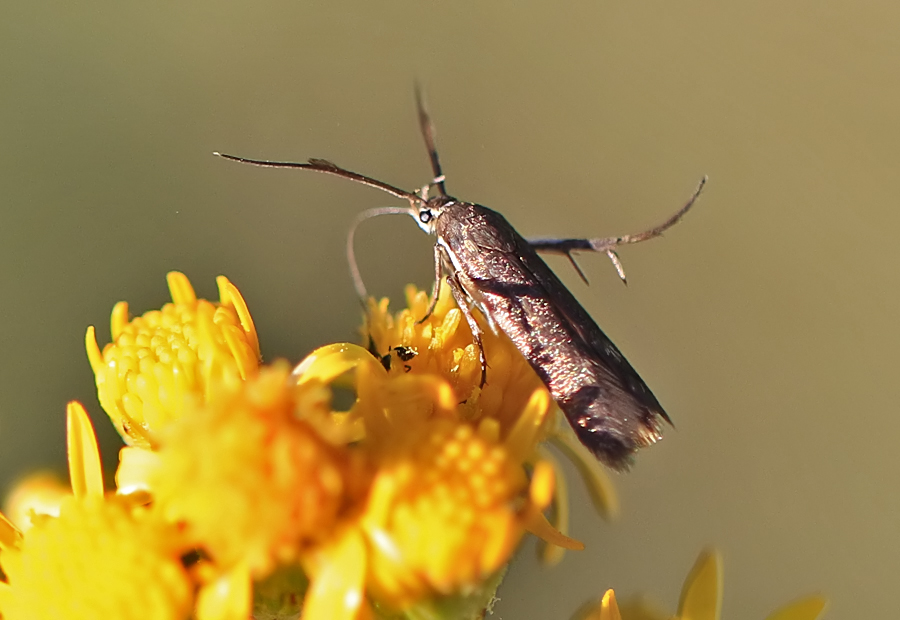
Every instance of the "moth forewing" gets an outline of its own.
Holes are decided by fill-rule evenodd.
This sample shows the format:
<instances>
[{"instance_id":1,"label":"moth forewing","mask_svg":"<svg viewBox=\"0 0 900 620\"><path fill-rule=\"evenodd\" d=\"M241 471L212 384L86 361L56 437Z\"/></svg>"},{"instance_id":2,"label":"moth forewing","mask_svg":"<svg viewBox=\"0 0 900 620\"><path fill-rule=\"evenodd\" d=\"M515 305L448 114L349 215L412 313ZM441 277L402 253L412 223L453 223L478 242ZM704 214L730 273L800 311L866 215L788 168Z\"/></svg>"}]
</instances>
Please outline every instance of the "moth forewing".
<instances>
[{"instance_id":1,"label":"moth forewing","mask_svg":"<svg viewBox=\"0 0 900 620\"><path fill-rule=\"evenodd\" d=\"M444 207L433 228L440 245L446 248L451 270L448 276L459 284L460 292L451 289L464 313L469 314L468 305L477 306L490 323L505 334L537 373L561 408L581 441L599 460L616 469L627 468L634 451L661 438L660 422L669 417L635 370L535 251L499 213L479 205L454 201Z\"/></svg>"}]
</instances>

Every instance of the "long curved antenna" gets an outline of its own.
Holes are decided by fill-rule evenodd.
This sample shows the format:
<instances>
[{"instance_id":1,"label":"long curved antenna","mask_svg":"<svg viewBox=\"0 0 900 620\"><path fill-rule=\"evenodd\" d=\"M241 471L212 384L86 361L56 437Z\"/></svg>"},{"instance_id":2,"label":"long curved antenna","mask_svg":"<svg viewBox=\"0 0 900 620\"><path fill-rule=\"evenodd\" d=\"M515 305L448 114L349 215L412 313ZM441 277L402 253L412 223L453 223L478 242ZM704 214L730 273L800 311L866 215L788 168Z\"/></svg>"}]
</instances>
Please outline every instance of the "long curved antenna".
<instances>
[{"instance_id":1,"label":"long curved antenna","mask_svg":"<svg viewBox=\"0 0 900 620\"><path fill-rule=\"evenodd\" d=\"M377 208L369 209L358 214L352 223L348 233L346 252L352 278L358 297L365 310L368 296L366 289L363 283L355 256L354 243L355 232L359 224L368 219L382 215L395 214L406 214L416 218L416 211L412 208L390 207Z\"/></svg>"},{"instance_id":2,"label":"long curved antenna","mask_svg":"<svg viewBox=\"0 0 900 620\"><path fill-rule=\"evenodd\" d=\"M415 84L415 93L416 103L420 128L429 156L434 177L433 183L438 189L440 195L447 196L445 185L445 178L442 171L435 145L435 127L428 113L425 105L424 98L420 85L417 81Z\"/></svg>"},{"instance_id":3,"label":"long curved antenna","mask_svg":"<svg viewBox=\"0 0 900 620\"><path fill-rule=\"evenodd\" d=\"M415 194L369 177L344 169L329 161L322 159L310 159L307 163L285 162L249 159L213 151L214 155L233 161L262 167L306 169L348 179L358 183L379 189L396 197L406 199L412 204L422 202L420 198Z\"/></svg>"}]
</instances>

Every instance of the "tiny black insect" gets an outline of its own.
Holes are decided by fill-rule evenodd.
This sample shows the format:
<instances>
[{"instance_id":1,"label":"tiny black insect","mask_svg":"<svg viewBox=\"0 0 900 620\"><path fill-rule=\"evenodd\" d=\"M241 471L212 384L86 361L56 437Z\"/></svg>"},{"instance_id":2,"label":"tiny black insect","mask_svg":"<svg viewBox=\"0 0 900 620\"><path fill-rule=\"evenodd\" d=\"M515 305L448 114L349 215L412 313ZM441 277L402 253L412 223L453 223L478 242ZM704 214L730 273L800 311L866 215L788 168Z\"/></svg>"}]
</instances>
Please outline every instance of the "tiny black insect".
<instances>
[{"instance_id":1,"label":"tiny black insect","mask_svg":"<svg viewBox=\"0 0 900 620\"><path fill-rule=\"evenodd\" d=\"M615 251L617 247L657 237L680 220L696 201L705 182L705 176L686 204L661 225L638 234L596 239L556 239L526 240L498 213L481 205L457 200L446 193L445 180L434 144L434 129L417 90L417 104L420 126L431 162L434 180L413 193L315 158L303 163L255 160L215 153L228 159L257 166L306 169L346 178L381 190L408 201L410 208L391 207L371 209L357 216L348 236L348 255L356 289L362 299L366 298L353 253L353 235L359 222L377 215L402 213L413 216L422 229L437 238L434 247L435 285L427 319L436 305L442 274L468 323L480 353L483 386L488 377L480 328L470 308L478 307L495 333L499 330L507 336L535 370L561 408L580 441L602 462L616 469L627 469L636 450L661 439L661 420L672 423L663 408L636 371L536 252L542 251L566 255L584 280L584 275L573 258L573 251L603 252L609 256L624 282L624 271ZM380 360L388 368L392 351ZM438 196L428 197L430 189L436 188ZM399 357L409 352L393 348Z\"/></svg>"},{"instance_id":2,"label":"tiny black insect","mask_svg":"<svg viewBox=\"0 0 900 620\"><path fill-rule=\"evenodd\" d=\"M369 335L369 341L368 350L381 364L387 371L391 371L393 359L395 357L405 364L403 366L405 372L410 372L412 368L407 363L419 354L415 348L401 345L397 346L389 347L387 354L383 355L379 353L374 339Z\"/></svg>"}]
</instances>

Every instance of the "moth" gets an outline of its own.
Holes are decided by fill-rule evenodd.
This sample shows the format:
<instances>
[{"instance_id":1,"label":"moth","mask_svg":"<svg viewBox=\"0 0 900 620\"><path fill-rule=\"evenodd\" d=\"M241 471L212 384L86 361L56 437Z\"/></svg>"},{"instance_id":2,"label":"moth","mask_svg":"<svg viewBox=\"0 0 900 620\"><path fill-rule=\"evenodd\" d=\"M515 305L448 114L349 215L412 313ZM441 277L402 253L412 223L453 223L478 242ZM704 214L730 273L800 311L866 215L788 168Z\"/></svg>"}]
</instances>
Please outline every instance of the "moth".
<instances>
[{"instance_id":1,"label":"moth","mask_svg":"<svg viewBox=\"0 0 900 620\"><path fill-rule=\"evenodd\" d=\"M503 332L537 373L564 414L579 440L604 464L620 471L629 467L637 450L662 439L662 421L672 424L670 418L641 377L539 255L539 251L566 255L582 279L587 280L572 255L576 251L603 252L610 258L623 282L627 281L616 248L657 237L680 220L695 203L705 183L705 176L687 202L664 223L641 233L607 238L524 239L500 213L478 204L459 200L447 194L434 139L434 127L417 89L416 98L419 122L434 176L430 183L412 192L351 171L320 158L303 163L258 160L215 153L227 159L256 166L310 170L344 178L382 191L409 202L409 207L389 207L366 210L356 218L348 236L348 250L354 282L361 299L367 298L353 255L353 236L357 225L366 218L387 214L407 214L414 218L421 229L435 237L434 252L435 285L426 319L436 306L442 274L467 322L480 354L482 387L488 379L481 329L472 310L478 308L494 333Z\"/></svg>"}]
</instances>

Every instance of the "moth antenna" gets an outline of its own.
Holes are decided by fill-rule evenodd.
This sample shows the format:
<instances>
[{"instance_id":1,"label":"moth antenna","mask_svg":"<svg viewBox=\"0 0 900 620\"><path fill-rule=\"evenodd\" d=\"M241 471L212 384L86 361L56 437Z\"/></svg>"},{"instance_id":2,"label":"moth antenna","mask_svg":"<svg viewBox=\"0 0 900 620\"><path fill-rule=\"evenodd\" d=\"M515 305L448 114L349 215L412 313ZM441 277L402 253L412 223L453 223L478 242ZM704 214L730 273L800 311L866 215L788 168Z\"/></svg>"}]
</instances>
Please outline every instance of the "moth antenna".
<instances>
[{"instance_id":1,"label":"moth antenna","mask_svg":"<svg viewBox=\"0 0 900 620\"><path fill-rule=\"evenodd\" d=\"M435 145L435 127L427 111L423 93L420 85L417 81L415 84L415 96L420 128L429 156L434 177L433 181L430 185L436 186L441 196L446 196L445 181L445 176L442 172L437 151Z\"/></svg>"},{"instance_id":2,"label":"moth antenna","mask_svg":"<svg viewBox=\"0 0 900 620\"><path fill-rule=\"evenodd\" d=\"M591 244L595 251L601 251L606 249L606 245L614 247L620 245L637 243L660 236L667 230L679 222L695 203L699 197L709 177L704 175L698 185L694 192L685 204L674 214L667 220L658 226L637 234L626 235L616 238L593 240ZM618 262L613 259L614 263Z\"/></svg>"},{"instance_id":3,"label":"moth antenna","mask_svg":"<svg viewBox=\"0 0 900 620\"><path fill-rule=\"evenodd\" d=\"M213 151L213 155L236 162L260 167L281 168L304 169L332 175L351 180L357 183L378 189L399 198L407 199L412 204L418 203L420 199L416 194L352 171L342 168L327 160L314 158L305 163L259 160L230 155Z\"/></svg>"},{"instance_id":4,"label":"moth antenna","mask_svg":"<svg viewBox=\"0 0 900 620\"><path fill-rule=\"evenodd\" d=\"M415 217L415 212L413 208L391 207L380 207L366 210L359 214L352 223L348 233L346 251L348 261L351 275L357 295L364 309L366 308L366 302L368 295L360 274L357 262L355 256L354 241L356 228L365 220L382 215L399 214L411 215Z\"/></svg>"}]
</instances>

